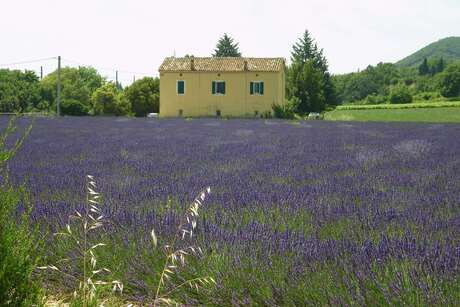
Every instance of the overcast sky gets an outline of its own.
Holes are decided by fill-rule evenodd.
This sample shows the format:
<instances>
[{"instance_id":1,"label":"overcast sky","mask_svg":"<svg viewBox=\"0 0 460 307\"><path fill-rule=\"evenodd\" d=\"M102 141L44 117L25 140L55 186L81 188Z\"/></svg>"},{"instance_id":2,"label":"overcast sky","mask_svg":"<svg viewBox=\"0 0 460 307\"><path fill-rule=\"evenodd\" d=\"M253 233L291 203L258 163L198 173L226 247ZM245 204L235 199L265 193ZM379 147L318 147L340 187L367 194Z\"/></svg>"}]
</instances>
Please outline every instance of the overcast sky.
<instances>
[{"instance_id":1,"label":"overcast sky","mask_svg":"<svg viewBox=\"0 0 460 307\"><path fill-rule=\"evenodd\" d=\"M365 0L282 0L236 0L228 1L206 0L54 0L3 0L0 4L0 64L51 57L61 55L64 59L63 65L72 65L66 59L98 67L104 75L113 78L115 68L121 70L120 77L126 83L132 80L135 71L138 78L143 73L155 75L164 57L178 55L210 56L219 38L225 31L238 42L243 55L253 57L289 57L292 45L307 28L326 54L332 73L351 72L379 62L394 62L432 42L448 36L460 36L460 0L387 0L383 1ZM52 69L54 61L16 66L19 68L45 66L45 73Z\"/></svg>"}]
</instances>

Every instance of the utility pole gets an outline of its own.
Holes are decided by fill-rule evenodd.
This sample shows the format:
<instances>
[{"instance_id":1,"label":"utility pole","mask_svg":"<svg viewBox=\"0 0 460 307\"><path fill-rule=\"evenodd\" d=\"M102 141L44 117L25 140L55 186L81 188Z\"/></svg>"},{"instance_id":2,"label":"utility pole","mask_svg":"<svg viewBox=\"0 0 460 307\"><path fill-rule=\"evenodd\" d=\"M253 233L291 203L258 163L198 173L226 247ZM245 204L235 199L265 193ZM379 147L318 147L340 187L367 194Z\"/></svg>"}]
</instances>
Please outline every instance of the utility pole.
<instances>
[{"instance_id":1,"label":"utility pole","mask_svg":"<svg viewBox=\"0 0 460 307\"><path fill-rule=\"evenodd\" d=\"M133 78L133 82L137 81L136 80L136 76L134 74Z\"/></svg>"},{"instance_id":2,"label":"utility pole","mask_svg":"<svg viewBox=\"0 0 460 307\"><path fill-rule=\"evenodd\" d=\"M118 89L118 69L116 72L116 86Z\"/></svg>"},{"instance_id":3,"label":"utility pole","mask_svg":"<svg viewBox=\"0 0 460 307\"><path fill-rule=\"evenodd\" d=\"M60 116L60 112L61 94L61 56L58 56L58 60L57 79L57 116Z\"/></svg>"},{"instance_id":4,"label":"utility pole","mask_svg":"<svg viewBox=\"0 0 460 307\"><path fill-rule=\"evenodd\" d=\"M43 66L40 66L40 80L44 79L43 78Z\"/></svg>"}]
</instances>

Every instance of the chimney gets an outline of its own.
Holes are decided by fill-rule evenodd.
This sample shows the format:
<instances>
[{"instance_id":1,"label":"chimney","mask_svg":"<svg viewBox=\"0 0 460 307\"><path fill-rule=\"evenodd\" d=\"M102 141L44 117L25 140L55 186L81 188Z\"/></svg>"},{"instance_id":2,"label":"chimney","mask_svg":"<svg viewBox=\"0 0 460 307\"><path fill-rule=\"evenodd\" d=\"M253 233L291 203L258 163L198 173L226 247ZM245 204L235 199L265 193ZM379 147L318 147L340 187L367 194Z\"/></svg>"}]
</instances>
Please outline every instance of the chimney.
<instances>
[{"instance_id":1,"label":"chimney","mask_svg":"<svg viewBox=\"0 0 460 307\"><path fill-rule=\"evenodd\" d=\"M246 59L244 59L244 71L247 71L248 69L248 64Z\"/></svg>"},{"instance_id":2,"label":"chimney","mask_svg":"<svg viewBox=\"0 0 460 307\"><path fill-rule=\"evenodd\" d=\"M190 59L190 66L192 71L196 70L195 69L195 65L194 56L191 56Z\"/></svg>"}]
</instances>

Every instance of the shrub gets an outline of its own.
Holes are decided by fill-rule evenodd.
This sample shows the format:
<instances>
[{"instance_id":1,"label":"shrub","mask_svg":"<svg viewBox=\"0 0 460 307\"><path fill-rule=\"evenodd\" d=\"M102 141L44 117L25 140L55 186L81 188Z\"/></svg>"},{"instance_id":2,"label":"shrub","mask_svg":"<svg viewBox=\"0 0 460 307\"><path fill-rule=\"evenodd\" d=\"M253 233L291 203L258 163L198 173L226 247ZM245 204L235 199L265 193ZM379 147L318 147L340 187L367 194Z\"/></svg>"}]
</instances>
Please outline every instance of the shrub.
<instances>
[{"instance_id":1,"label":"shrub","mask_svg":"<svg viewBox=\"0 0 460 307\"><path fill-rule=\"evenodd\" d=\"M91 99L93 103L93 107L94 115L114 115L118 116L125 115L129 115L131 107L123 92L118 89L113 83L107 83L101 87L96 90L93 94Z\"/></svg>"},{"instance_id":2,"label":"shrub","mask_svg":"<svg viewBox=\"0 0 460 307\"><path fill-rule=\"evenodd\" d=\"M383 104L387 102L388 101L388 97L383 95L370 95L366 97L365 102L364 104L369 105L379 104Z\"/></svg>"},{"instance_id":3,"label":"shrub","mask_svg":"<svg viewBox=\"0 0 460 307\"><path fill-rule=\"evenodd\" d=\"M159 113L159 79L157 78L146 77L136 81L125 89L125 94L127 99L131 105L133 113L138 117L146 116L149 113Z\"/></svg>"},{"instance_id":4,"label":"shrub","mask_svg":"<svg viewBox=\"0 0 460 307\"><path fill-rule=\"evenodd\" d=\"M26 130L23 136L18 139L12 148L7 148L6 143L9 136L15 132L15 118L12 118L9 123L5 131L0 137L0 165L3 180L0 184L0 306L31 306L38 303L41 299L41 290L36 281L32 278L32 274L36 266L40 242L34 229L29 226L29 217L31 210L30 202L28 200L28 195L24 188L16 188L11 185L8 180L8 175L5 167L7 163L21 146L23 141L30 131L31 127Z\"/></svg>"},{"instance_id":5,"label":"shrub","mask_svg":"<svg viewBox=\"0 0 460 307\"><path fill-rule=\"evenodd\" d=\"M79 101L74 99L67 99L62 102L61 107L62 114L76 116L81 116L88 115L90 108Z\"/></svg>"},{"instance_id":6,"label":"shrub","mask_svg":"<svg viewBox=\"0 0 460 307\"><path fill-rule=\"evenodd\" d=\"M440 93L436 92L423 92L415 95L414 98L417 102L419 100L428 101L439 100L441 97Z\"/></svg>"},{"instance_id":7,"label":"shrub","mask_svg":"<svg viewBox=\"0 0 460 307\"><path fill-rule=\"evenodd\" d=\"M451 64L441 75L440 82L441 94L447 98L460 96L460 63Z\"/></svg>"},{"instance_id":8,"label":"shrub","mask_svg":"<svg viewBox=\"0 0 460 307\"><path fill-rule=\"evenodd\" d=\"M411 103L412 101L412 96L407 87L403 85L396 85L398 86L393 87L390 93L390 102L393 104L400 104Z\"/></svg>"},{"instance_id":9,"label":"shrub","mask_svg":"<svg viewBox=\"0 0 460 307\"><path fill-rule=\"evenodd\" d=\"M1 306L30 306L40 301L42 292L37 282L33 280L32 275L37 263L37 252L40 245L34 230L29 225L29 220L30 208L27 198L27 192L21 188L16 188L5 182L1 184L0 199L0 302L3 302ZM17 220L17 210L24 205L25 208L19 217L19 223Z\"/></svg>"},{"instance_id":10,"label":"shrub","mask_svg":"<svg viewBox=\"0 0 460 307\"><path fill-rule=\"evenodd\" d=\"M298 99L294 97L294 98L288 101L283 105L273 104L272 108L273 110L274 116L275 118L284 119L294 119L295 115L295 111L299 103Z\"/></svg>"},{"instance_id":11,"label":"shrub","mask_svg":"<svg viewBox=\"0 0 460 307\"><path fill-rule=\"evenodd\" d=\"M272 112L270 111L266 111L261 113L261 118L269 119L272 118Z\"/></svg>"}]
</instances>

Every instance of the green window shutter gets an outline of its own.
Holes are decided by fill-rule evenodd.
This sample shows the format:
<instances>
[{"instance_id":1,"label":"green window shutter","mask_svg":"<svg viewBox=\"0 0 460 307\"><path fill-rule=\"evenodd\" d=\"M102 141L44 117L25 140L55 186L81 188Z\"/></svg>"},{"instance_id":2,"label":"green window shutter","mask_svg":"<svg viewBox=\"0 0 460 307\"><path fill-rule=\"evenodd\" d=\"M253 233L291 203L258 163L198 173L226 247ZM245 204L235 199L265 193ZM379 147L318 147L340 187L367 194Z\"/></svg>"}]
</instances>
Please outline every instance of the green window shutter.
<instances>
[{"instance_id":1,"label":"green window shutter","mask_svg":"<svg viewBox=\"0 0 460 307\"><path fill-rule=\"evenodd\" d=\"M250 95L253 95L254 93L254 82L250 82Z\"/></svg>"},{"instance_id":2,"label":"green window shutter","mask_svg":"<svg viewBox=\"0 0 460 307\"><path fill-rule=\"evenodd\" d=\"M212 94L216 94L216 82L214 81L212 81Z\"/></svg>"},{"instance_id":3,"label":"green window shutter","mask_svg":"<svg viewBox=\"0 0 460 307\"><path fill-rule=\"evenodd\" d=\"M264 93L264 82L260 82L259 88L260 86L259 91L260 95L263 95Z\"/></svg>"},{"instance_id":4,"label":"green window shutter","mask_svg":"<svg viewBox=\"0 0 460 307\"><path fill-rule=\"evenodd\" d=\"M178 81L177 88L178 95L179 94L184 94L185 92L185 82L183 81Z\"/></svg>"},{"instance_id":5,"label":"green window shutter","mask_svg":"<svg viewBox=\"0 0 460 307\"><path fill-rule=\"evenodd\" d=\"M222 82L222 94L225 94L226 90L225 84L226 86L225 82Z\"/></svg>"}]
</instances>

